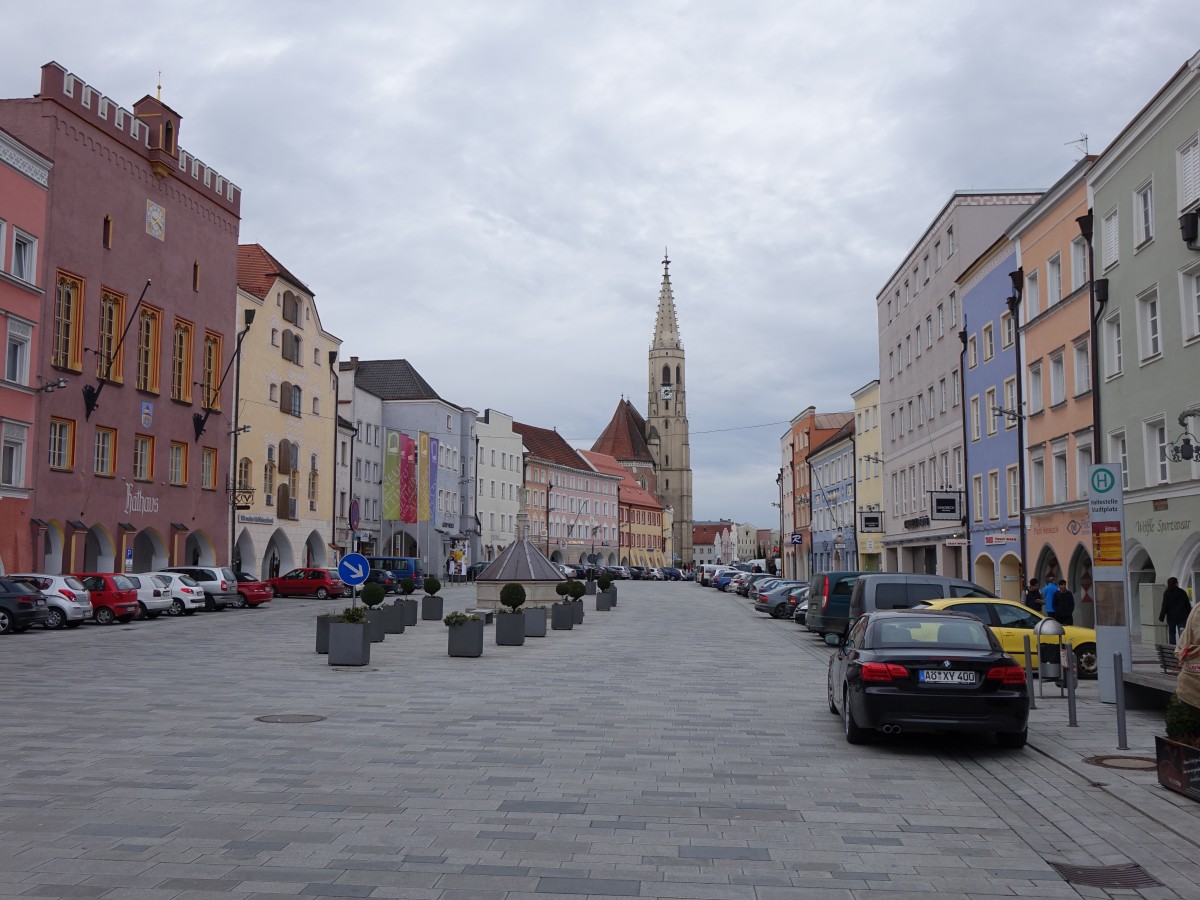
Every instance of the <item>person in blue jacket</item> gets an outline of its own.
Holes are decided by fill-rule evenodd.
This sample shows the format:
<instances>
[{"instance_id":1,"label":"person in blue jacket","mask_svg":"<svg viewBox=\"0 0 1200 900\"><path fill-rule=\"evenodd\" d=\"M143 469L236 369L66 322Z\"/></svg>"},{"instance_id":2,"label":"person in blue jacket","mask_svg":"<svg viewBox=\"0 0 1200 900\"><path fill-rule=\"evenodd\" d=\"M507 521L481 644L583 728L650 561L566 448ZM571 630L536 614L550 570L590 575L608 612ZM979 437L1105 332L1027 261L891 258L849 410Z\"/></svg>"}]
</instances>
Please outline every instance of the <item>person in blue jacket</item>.
<instances>
[{"instance_id":1,"label":"person in blue jacket","mask_svg":"<svg viewBox=\"0 0 1200 900\"><path fill-rule=\"evenodd\" d=\"M1042 596L1044 604L1043 613L1053 619L1055 610L1053 601L1054 596L1058 589L1058 586L1053 577L1047 576L1042 592Z\"/></svg>"}]
</instances>

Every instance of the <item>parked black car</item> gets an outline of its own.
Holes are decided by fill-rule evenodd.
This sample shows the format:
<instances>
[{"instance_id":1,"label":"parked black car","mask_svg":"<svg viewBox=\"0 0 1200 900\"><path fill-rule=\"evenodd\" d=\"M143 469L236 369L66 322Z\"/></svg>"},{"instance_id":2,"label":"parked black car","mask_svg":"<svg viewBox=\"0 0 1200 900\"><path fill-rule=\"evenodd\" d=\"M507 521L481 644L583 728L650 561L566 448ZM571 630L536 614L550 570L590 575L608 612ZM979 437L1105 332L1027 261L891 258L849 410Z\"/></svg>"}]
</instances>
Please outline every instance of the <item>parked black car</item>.
<instances>
[{"instance_id":1,"label":"parked black car","mask_svg":"<svg viewBox=\"0 0 1200 900\"><path fill-rule=\"evenodd\" d=\"M23 632L33 625L46 623L49 614L46 597L39 591L23 583L0 577L0 634L7 634L11 632Z\"/></svg>"},{"instance_id":2,"label":"parked black car","mask_svg":"<svg viewBox=\"0 0 1200 900\"><path fill-rule=\"evenodd\" d=\"M467 577L469 581L474 581L485 568L491 563L486 561L481 561L470 564L467 568Z\"/></svg>"},{"instance_id":3,"label":"parked black car","mask_svg":"<svg viewBox=\"0 0 1200 900\"><path fill-rule=\"evenodd\" d=\"M683 571L676 567L663 567L661 571L664 577L664 580L675 581L683 580Z\"/></svg>"},{"instance_id":4,"label":"parked black car","mask_svg":"<svg viewBox=\"0 0 1200 900\"><path fill-rule=\"evenodd\" d=\"M385 594L392 593L397 593L399 590L399 581L393 573L387 570L381 569L371 569L363 584L379 584L384 587Z\"/></svg>"},{"instance_id":5,"label":"parked black car","mask_svg":"<svg viewBox=\"0 0 1200 900\"><path fill-rule=\"evenodd\" d=\"M643 580L647 577L646 574L647 571L645 567L641 566L629 566L629 576L631 580Z\"/></svg>"},{"instance_id":6,"label":"parked black car","mask_svg":"<svg viewBox=\"0 0 1200 900\"><path fill-rule=\"evenodd\" d=\"M999 746L1016 749L1026 745L1029 701L1024 668L1003 650L996 637L978 618L964 613L908 609L876 612L859 618L831 658L826 682L829 712L842 715L847 742L863 743L877 732L994 732ZM826 640L838 641L832 634Z\"/></svg>"}]
</instances>

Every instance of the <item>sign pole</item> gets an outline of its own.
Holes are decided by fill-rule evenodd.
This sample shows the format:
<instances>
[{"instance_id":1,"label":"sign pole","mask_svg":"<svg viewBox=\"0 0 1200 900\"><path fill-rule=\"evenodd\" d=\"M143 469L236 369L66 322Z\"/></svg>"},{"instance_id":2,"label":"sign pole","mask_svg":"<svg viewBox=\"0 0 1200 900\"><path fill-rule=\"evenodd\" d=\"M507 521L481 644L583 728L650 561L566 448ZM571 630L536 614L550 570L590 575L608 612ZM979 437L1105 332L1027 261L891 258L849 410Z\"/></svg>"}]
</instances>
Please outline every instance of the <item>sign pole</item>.
<instances>
[{"instance_id":1,"label":"sign pole","mask_svg":"<svg viewBox=\"0 0 1200 900\"><path fill-rule=\"evenodd\" d=\"M1125 593L1126 573L1124 550L1123 496L1121 467L1117 464L1098 464L1090 467L1088 504L1092 547L1092 576L1095 593L1095 627L1097 642L1099 697L1102 702L1117 703L1118 683L1123 680L1124 661L1120 671L1110 664L1113 659L1127 661L1132 659L1130 624L1131 618Z\"/></svg>"}]
</instances>

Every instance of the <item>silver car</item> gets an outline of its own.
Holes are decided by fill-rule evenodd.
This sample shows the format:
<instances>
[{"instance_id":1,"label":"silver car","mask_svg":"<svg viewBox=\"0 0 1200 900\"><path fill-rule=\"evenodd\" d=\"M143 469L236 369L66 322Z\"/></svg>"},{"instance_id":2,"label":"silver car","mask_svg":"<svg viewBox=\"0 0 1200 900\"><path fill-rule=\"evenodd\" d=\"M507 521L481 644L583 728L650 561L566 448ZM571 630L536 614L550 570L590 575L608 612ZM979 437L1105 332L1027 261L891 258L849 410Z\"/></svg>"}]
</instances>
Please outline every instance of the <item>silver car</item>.
<instances>
[{"instance_id":1,"label":"silver car","mask_svg":"<svg viewBox=\"0 0 1200 900\"><path fill-rule=\"evenodd\" d=\"M16 574L9 576L12 580L21 582L42 592L47 599L48 617L44 624L44 628L53 629L67 627L72 628L77 627L92 616L93 610L89 592L80 580L70 575L33 574Z\"/></svg>"},{"instance_id":2,"label":"silver car","mask_svg":"<svg viewBox=\"0 0 1200 900\"><path fill-rule=\"evenodd\" d=\"M170 616L190 615L205 608L205 593L203 587L189 576L174 572L157 572L151 574L162 586L165 595L170 598L170 606L167 611Z\"/></svg>"}]
</instances>

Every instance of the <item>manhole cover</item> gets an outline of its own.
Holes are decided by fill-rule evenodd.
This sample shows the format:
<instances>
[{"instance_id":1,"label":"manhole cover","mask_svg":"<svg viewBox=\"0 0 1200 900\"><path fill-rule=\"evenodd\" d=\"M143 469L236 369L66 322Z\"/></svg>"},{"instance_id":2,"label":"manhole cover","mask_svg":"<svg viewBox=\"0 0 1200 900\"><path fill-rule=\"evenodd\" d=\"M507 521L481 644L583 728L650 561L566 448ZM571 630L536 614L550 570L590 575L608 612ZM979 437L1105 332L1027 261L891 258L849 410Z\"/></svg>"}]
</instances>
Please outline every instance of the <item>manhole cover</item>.
<instances>
[{"instance_id":1,"label":"manhole cover","mask_svg":"<svg viewBox=\"0 0 1200 900\"><path fill-rule=\"evenodd\" d=\"M256 717L257 721L268 723L291 724L311 723L325 720L324 716L316 715L294 714L277 714L275 715L267 715Z\"/></svg>"},{"instance_id":2,"label":"manhole cover","mask_svg":"<svg viewBox=\"0 0 1200 900\"><path fill-rule=\"evenodd\" d=\"M1049 864L1069 883L1106 888L1134 888L1160 886L1163 884L1135 863L1108 866L1081 866L1053 863Z\"/></svg>"},{"instance_id":3,"label":"manhole cover","mask_svg":"<svg viewBox=\"0 0 1200 900\"><path fill-rule=\"evenodd\" d=\"M1144 757L1107 755L1085 758L1084 762L1097 766L1114 769L1137 770L1154 770L1158 767L1156 760Z\"/></svg>"}]
</instances>

